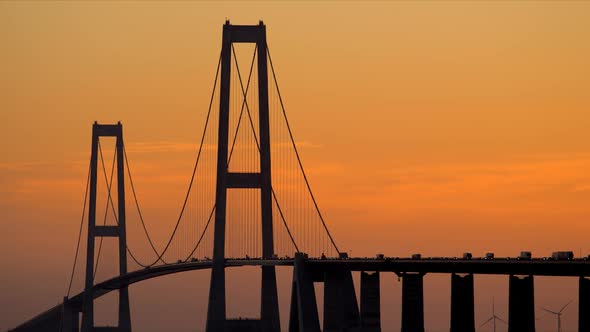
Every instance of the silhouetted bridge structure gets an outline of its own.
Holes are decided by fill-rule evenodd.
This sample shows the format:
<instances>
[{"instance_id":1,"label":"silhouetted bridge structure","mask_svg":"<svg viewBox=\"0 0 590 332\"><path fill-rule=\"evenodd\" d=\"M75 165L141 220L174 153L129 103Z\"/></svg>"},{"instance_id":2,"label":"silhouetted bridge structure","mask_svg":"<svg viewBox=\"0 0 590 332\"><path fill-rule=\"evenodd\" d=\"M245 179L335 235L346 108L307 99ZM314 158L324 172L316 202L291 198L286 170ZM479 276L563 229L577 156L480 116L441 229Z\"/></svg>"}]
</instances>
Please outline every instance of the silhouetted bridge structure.
<instances>
[{"instance_id":1,"label":"silhouetted bridge structure","mask_svg":"<svg viewBox=\"0 0 590 332\"><path fill-rule=\"evenodd\" d=\"M163 249L157 249L145 224L133 182L123 138L122 124L94 124L88 180L80 228L80 236L87 215L86 272L83 292L70 296L80 245L79 239L67 294L61 304L16 327L13 331L99 331L128 332L132 330L128 287L134 283L171 274L204 269L212 270L206 331L280 331L275 266L293 266L289 326L289 331L320 331L320 317L313 283L324 283L323 331L381 331L380 278L387 273L402 280L401 332L424 332L423 277L430 273L451 274L451 332L474 332L474 274L508 275L509 281L509 332L535 332L534 276L566 276L579 278L579 331L590 331L590 270L590 262L584 259L561 260L504 258L399 258L395 257L351 258L339 250L323 218L305 173L286 115L267 44L265 27L262 23L252 26L231 25L227 21L223 29L222 49L204 129L185 199L171 235ZM225 269L259 265L262 278L260 317L249 319L231 319L226 316ZM129 247L127 239L127 209L125 197L126 182L130 184L139 220L154 257L146 264ZM113 291L119 294L118 327L99 327L94 325L94 300ZM104 236L118 239L118 276L98 282L96 276ZM246 85L243 82L235 47L236 42L254 44L254 50ZM216 149L208 149L208 128L213 116L211 112L216 91L220 93ZM106 202L103 224L97 224L97 207L99 165L104 175ZM116 140L110 176L107 171L100 142L100 137L112 137ZM208 151L216 162L216 169L203 164ZM355 290L352 272L360 272L360 290ZM128 257L140 268L128 273ZM235 191L246 192L246 197L233 197ZM294 169L300 177L299 183L289 171ZM117 191L111 192L115 172ZM271 174L271 150L273 165L279 169ZM284 122L272 120L276 112ZM274 84L274 90L269 90L269 76ZM110 211L115 222L107 223ZM96 252L96 237L100 241ZM267 73L269 63L272 76Z\"/></svg>"}]
</instances>

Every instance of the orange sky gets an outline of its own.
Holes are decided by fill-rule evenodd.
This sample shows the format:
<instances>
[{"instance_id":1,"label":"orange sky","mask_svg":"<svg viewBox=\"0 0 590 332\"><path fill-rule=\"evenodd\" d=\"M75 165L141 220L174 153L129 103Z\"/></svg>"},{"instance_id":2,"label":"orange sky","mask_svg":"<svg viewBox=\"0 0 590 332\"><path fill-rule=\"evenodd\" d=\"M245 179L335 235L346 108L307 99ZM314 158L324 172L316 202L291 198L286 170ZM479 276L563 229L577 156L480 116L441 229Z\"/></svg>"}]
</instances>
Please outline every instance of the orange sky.
<instances>
[{"instance_id":1,"label":"orange sky","mask_svg":"<svg viewBox=\"0 0 590 332\"><path fill-rule=\"evenodd\" d=\"M221 43L221 27L227 17L235 24L256 24L260 18L266 23L270 48L285 103L310 181L331 229L341 247L359 257L382 252L396 257L418 252L432 256L457 255L470 250L477 256L491 250L500 255L515 255L522 249L546 256L554 250L571 250L589 255L590 179L590 4L585 2L324 2L320 3L144 2L0 2L0 118L4 126L0 134L0 219L1 306L0 330L8 328L60 301L71 265L89 155L91 122L124 122L126 141L147 220L164 220L151 225L161 246L167 237L183 196L203 124ZM197 331L205 316L208 273L200 272L150 281L132 288L135 323L143 332L169 324ZM428 276L426 282L426 326L429 331L448 330L449 276ZM504 277L476 277L477 322L487 318L494 293L502 316L507 317L507 282ZM538 278L537 306L557 307L576 296L576 280ZM385 329L398 329L400 286L392 276L383 276ZM228 282L238 295L229 312L249 315L248 301L258 301L255 291L238 289L231 273ZM564 318L565 331L577 329L573 306ZM554 321L548 316L538 322L539 331L553 329ZM290 274L286 271L279 283L288 289ZM165 309L181 302L182 308ZM173 294L163 300L164 290ZM152 312L162 314L156 322Z\"/></svg>"}]
</instances>

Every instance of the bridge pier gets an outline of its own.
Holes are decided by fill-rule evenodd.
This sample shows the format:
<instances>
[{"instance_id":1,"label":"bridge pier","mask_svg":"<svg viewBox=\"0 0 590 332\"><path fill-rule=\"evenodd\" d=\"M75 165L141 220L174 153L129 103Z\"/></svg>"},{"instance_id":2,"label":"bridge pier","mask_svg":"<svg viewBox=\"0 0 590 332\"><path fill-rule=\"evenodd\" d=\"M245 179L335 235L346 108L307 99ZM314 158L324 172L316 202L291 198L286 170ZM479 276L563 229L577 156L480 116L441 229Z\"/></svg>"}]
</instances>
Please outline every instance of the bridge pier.
<instances>
[{"instance_id":1,"label":"bridge pier","mask_svg":"<svg viewBox=\"0 0 590 332\"><path fill-rule=\"evenodd\" d=\"M79 332L79 310L78 310L72 306L67 297L64 297L64 301L62 305L62 315L61 332Z\"/></svg>"},{"instance_id":2,"label":"bridge pier","mask_svg":"<svg viewBox=\"0 0 590 332\"><path fill-rule=\"evenodd\" d=\"M359 310L351 272L343 269L331 270L325 272L324 287L324 332L330 332L341 331L359 326Z\"/></svg>"},{"instance_id":3,"label":"bridge pier","mask_svg":"<svg viewBox=\"0 0 590 332\"><path fill-rule=\"evenodd\" d=\"M312 272L306 267L304 253L296 253L294 261L293 274L293 280L291 298L290 318L289 327L289 332L320 332L320 326Z\"/></svg>"},{"instance_id":4,"label":"bridge pier","mask_svg":"<svg viewBox=\"0 0 590 332\"><path fill-rule=\"evenodd\" d=\"M227 332L231 331L248 332L259 332L263 330L262 321L258 319L226 319L224 326L225 326L223 331Z\"/></svg>"},{"instance_id":5,"label":"bridge pier","mask_svg":"<svg viewBox=\"0 0 590 332\"><path fill-rule=\"evenodd\" d=\"M401 332L424 332L424 317L423 294L423 274L417 273L418 274L402 273L402 313Z\"/></svg>"},{"instance_id":6,"label":"bridge pier","mask_svg":"<svg viewBox=\"0 0 590 332\"><path fill-rule=\"evenodd\" d=\"M361 319L360 317L361 323L362 331L369 332L377 332L381 331L380 312L380 281L379 272L375 272L371 273L362 271L361 274Z\"/></svg>"},{"instance_id":7,"label":"bridge pier","mask_svg":"<svg viewBox=\"0 0 590 332\"><path fill-rule=\"evenodd\" d=\"M590 332L590 280L584 277L580 277L579 280L579 311L578 318L579 332Z\"/></svg>"},{"instance_id":8,"label":"bridge pier","mask_svg":"<svg viewBox=\"0 0 590 332\"><path fill-rule=\"evenodd\" d=\"M262 272L261 309L262 331L265 332L280 332L279 304L278 303L278 292L276 280L276 272L274 266L261 266Z\"/></svg>"},{"instance_id":9,"label":"bridge pier","mask_svg":"<svg viewBox=\"0 0 590 332\"><path fill-rule=\"evenodd\" d=\"M534 280L533 276L527 276L520 278L514 275L509 275L509 307L508 332L535 332L535 319L534 296Z\"/></svg>"},{"instance_id":10,"label":"bridge pier","mask_svg":"<svg viewBox=\"0 0 590 332\"><path fill-rule=\"evenodd\" d=\"M463 276L456 274L452 274L451 279L451 311L450 332L475 332L474 303L474 281L473 274L470 274Z\"/></svg>"}]
</instances>

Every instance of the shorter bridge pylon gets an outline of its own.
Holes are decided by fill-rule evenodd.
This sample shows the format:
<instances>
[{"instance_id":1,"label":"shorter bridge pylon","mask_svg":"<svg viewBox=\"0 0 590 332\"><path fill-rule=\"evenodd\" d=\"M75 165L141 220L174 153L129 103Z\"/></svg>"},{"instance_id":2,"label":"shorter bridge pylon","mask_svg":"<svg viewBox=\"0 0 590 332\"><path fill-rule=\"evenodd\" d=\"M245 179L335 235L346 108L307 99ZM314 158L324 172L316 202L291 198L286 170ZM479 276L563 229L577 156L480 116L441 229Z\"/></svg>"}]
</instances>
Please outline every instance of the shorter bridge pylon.
<instances>
[{"instance_id":1,"label":"shorter bridge pylon","mask_svg":"<svg viewBox=\"0 0 590 332\"><path fill-rule=\"evenodd\" d=\"M87 257L86 262L85 289L83 302L81 310L82 314L82 332L91 332L95 330L94 321L94 288L95 266L95 238L100 237L113 237L118 238L119 260L119 276L127 275L126 215L125 210L124 157L122 124L99 124L95 122L93 126L92 137L90 175L90 183L88 223ZM99 149L99 137L116 137L117 200L117 226L96 225L97 181ZM127 332L131 331L130 309L128 287L124 286L119 289L118 320L118 326L114 328L109 328L110 331ZM74 317L78 315L66 315ZM109 193L108 199L112 198ZM65 309L68 306L64 304Z\"/></svg>"}]
</instances>

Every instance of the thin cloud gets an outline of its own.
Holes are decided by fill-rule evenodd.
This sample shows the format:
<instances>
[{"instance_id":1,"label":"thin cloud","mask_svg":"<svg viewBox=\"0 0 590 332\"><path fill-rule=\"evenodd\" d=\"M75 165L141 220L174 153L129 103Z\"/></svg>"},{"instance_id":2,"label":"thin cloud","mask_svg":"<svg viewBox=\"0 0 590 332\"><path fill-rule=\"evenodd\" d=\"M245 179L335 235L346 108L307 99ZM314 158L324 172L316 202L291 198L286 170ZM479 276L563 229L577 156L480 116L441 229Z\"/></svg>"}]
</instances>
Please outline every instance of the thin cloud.
<instances>
[{"instance_id":1,"label":"thin cloud","mask_svg":"<svg viewBox=\"0 0 590 332\"><path fill-rule=\"evenodd\" d=\"M130 143L126 144L127 152L132 153L148 153L171 152L176 152L197 151L199 145L195 143L180 142L162 141L155 142L140 142ZM205 149L212 149L217 148L211 144L206 144L202 147Z\"/></svg>"},{"instance_id":2,"label":"thin cloud","mask_svg":"<svg viewBox=\"0 0 590 332\"><path fill-rule=\"evenodd\" d=\"M566 156L558 156L548 160L516 158L512 161L470 164L466 163L425 165L387 170L391 182L375 181L382 184L378 195L392 199L401 200L412 197L418 201L426 202L430 200L455 202L459 204L463 201L509 201L516 198L529 197L535 201L554 200L566 193L581 194L590 191L590 176L587 171L590 166L590 156L577 156L568 159Z\"/></svg>"},{"instance_id":3,"label":"thin cloud","mask_svg":"<svg viewBox=\"0 0 590 332\"><path fill-rule=\"evenodd\" d=\"M590 191L590 184L581 184L583 185L578 185L573 188L572 191L573 192L583 192Z\"/></svg>"},{"instance_id":4,"label":"thin cloud","mask_svg":"<svg viewBox=\"0 0 590 332\"><path fill-rule=\"evenodd\" d=\"M70 167L73 165L77 166L83 163L87 163L87 161L75 160L70 161L24 161L6 162L0 163L0 170L5 171L21 171L26 170L43 168L60 167Z\"/></svg>"},{"instance_id":5,"label":"thin cloud","mask_svg":"<svg viewBox=\"0 0 590 332\"><path fill-rule=\"evenodd\" d=\"M324 148L324 145L311 142L307 141L296 141L295 144L298 149L300 148L309 149L317 149ZM292 144L290 141L288 142L271 143L271 147L280 148L292 148Z\"/></svg>"},{"instance_id":6,"label":"thin cloud","mask_svg":"<svg viewBox=\"0 0 590 332\"><path fill-rule=\"evenodd\" d=\"M127 143L126 146L127 152L132 153L150 153L173 152L180 152L197 151L199 147L199 144L191 142L155 141L153 142L137 142ZM323 145L314 143L307 141L297 141L296 145L298 149L319 149L324 147ZM278 143L272 143L270 147L283 149L284 148L292 148L292 142L280 142ZM203 150L217 150L217 145L215 144L203 144ZM239 142L235 145L235 149L245 149ZM102 151L112 151L112 149L110 150L105 149Z\"/></svg>"}]
</instances>

